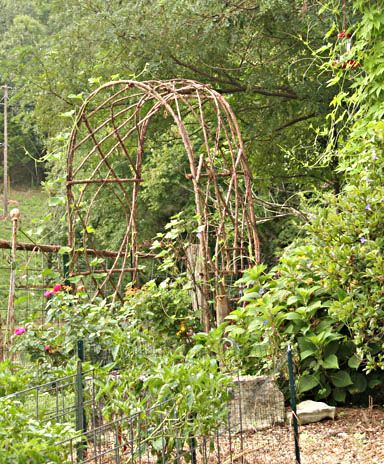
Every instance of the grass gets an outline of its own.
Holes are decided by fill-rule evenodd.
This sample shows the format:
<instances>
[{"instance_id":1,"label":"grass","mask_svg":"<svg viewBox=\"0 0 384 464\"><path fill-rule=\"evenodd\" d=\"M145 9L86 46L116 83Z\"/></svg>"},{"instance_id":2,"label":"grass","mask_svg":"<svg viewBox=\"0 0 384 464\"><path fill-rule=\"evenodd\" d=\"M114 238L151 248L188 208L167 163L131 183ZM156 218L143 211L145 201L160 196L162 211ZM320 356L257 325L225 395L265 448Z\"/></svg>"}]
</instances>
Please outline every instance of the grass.
<instances>
[{"instance_id":1,"label":"grass","mask_svg":"<svg viewBox=\"0 0 384 464\"><path fill-rule=\"evenodd\" d=\"M15 189L11 189L9 196L9 211L14 208L18 208L21 214L20 227L21 231L28 231L37 227L39 223L44 217L47 211L47 207L48 195L39 189L31 189L27 190ZM2 219L0 222L0 239L11 240L11 219ZM17 240L22 241L30 241L20 232ZM0 200L2 206L3 198L1 195Z\"/></svg>"}]
</instances>

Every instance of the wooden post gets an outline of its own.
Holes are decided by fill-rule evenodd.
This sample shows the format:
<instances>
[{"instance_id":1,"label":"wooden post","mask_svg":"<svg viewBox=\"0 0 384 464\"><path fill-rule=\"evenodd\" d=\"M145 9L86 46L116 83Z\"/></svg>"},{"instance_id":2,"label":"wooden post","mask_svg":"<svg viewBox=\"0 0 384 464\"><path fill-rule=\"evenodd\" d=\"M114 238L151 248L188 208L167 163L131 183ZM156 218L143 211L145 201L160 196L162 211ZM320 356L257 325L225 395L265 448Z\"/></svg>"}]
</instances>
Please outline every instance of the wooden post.
<instances>
[{"instance_id":1,"label":"wooden post","mask_svg":"<svg viewBox=\"0 0 384 464\"><path fill-rule=\"evenodd\" d=\"M8 85L3 85L4 93L4 110L3 114L4 120L4 130L3 151L3 213L6 218L8 214Z\"/></svg>"},{"instance_id":2,"label":"wooden post","mask_svg":"<svg viewBox=\"0 0 384 464\"><path fill-rule=\"evenodd\" d=\"M230 308L230 303L223 284L219 284L217 287L217 292L215 300L216 300L216 322L217 326L221 324L224 320L226 316L230 313L231 309Z\"/></svg>"},{"instance_id":3,"label":"wooden post","mask_svg":"<svg viewBox=\"0 0 384 464\"><path fill-rule=\"evenodd\" d=\"M210 312L207 289L207 283L204 274L203 256L201 254L201 250L199 244L191 244L186 248L187 268L188 277L192 280L192 288L191 293L193 310L197 311L201 310L201 321L205 332L209 332L210 328Z\"/></svg>"},{"instance_id":4,"label":"wooden post","mask_svg":"<svg viewBox=\"0 0 384 464\"><path fill-rule=\"evenodd\" d=\"M16 270L16 260L17 238L18 223L20 218L20 210L16 208L11 210L10 215L12 222L12 236L11 261L11 265L10 280L8 302L7 315L5 336L4 341L4 353L7 350L9 343L10 338L13 332L15 324L15 317L14 306L15 292Z\"/></svg>"}]
</instances>

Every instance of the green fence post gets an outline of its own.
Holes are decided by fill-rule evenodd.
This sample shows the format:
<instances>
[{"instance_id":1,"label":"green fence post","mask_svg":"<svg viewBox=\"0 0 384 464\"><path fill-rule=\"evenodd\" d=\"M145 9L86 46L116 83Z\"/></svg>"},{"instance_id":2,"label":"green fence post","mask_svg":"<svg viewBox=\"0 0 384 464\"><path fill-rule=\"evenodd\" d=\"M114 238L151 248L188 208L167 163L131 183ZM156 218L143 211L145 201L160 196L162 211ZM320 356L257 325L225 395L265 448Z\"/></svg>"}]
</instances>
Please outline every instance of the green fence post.
<instances>
[{"instance_id":1,"label":"green fence post","mask_svg":"<svg viewBox=\"0 0 384 464\"><path fill-rule=\"evenodd\" d=\"M86 425L84 403L84 384L83 379L82 364L84 360L84 345L83 340L78 340L77 345L77 352L78 356L76 378L76 430L85 434L86 430ZM77 458L78 462L82 462L84 460L86 448L86 443L82 439L78 445L77 452Z\"/></svg>"},{"instance_id":2,"label":"green fence post","mask_svg":"<svg viewBox=\"0 0 384 464\"><path fill-rule=\"evenodd\" d=\"M68 253L64 253L62 256L63 268L64 284L68 286L70 285L69 278L69 257Z\"/></svg>"},{"instance_id":3,"label":"green fence post","mask_svg":"<svg viewBox=\"0 0 384 464\"><path fill-rule=\"evenodd\" d=\"M294 434L295 450L296 464L301 464L301 460L299 442L299 436L297 415L296 402L296 396L295 381L293 367L292 354L291 347L292 346L288 345L287 353L288 361L289 380L290 392L290 400L292 412L292 422Z\"/></svg>"}]
</instances>

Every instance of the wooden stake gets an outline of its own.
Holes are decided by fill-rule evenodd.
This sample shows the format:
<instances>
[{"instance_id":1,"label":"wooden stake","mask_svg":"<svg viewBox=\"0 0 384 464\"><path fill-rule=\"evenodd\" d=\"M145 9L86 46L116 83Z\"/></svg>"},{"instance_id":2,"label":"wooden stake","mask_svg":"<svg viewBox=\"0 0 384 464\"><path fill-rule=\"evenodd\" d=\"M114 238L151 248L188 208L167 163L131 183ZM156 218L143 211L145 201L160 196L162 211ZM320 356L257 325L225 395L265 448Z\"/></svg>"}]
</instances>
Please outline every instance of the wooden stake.
<instances>
[{"instance_id":1,"label":"wooden stake","mask_svg":"<svg viewBox=\"0 0 384 464\"><path fill-rule=\"evenodd\" d=\"M4 341L4 352L6 352L9 345L10 338L13 332L15 324L15 317L14 306L15 292L16 270L16 260L17 238L18 223L20 218L20 211L16 208L11 210L10 215L12 222L12 237L11 260L11 265L10 280L8 302L7 314L6 327L6 331Z\"/></svg>"}]
</instances>

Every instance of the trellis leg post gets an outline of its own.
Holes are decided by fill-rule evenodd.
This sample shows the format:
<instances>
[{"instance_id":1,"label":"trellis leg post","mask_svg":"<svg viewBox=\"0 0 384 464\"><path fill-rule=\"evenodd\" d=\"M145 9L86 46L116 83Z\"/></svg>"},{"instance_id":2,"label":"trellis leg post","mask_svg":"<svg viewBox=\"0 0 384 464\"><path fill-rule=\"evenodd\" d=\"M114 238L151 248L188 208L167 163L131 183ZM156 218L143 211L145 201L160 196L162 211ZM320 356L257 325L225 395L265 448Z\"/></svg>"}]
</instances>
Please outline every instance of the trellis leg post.
<instances>
[{"instance_id":1,"label":"trellis leg post","mask_svg":"<svg viewBox=\"0 0 384 464\"><path fill-rule=\"evenodd\" d=\"M201 321L205 332L209 332L210 326L210 313L209 302L207 297L205 277L204 273L203 258L199 245L195 244L191 244L186 248L187 268L187 273L192 282L192 288L191 293L193 311L201 311Z\"/></svg>"},{"instance_id":2,"label":"trellis leg post","mask_svg":"<svg viewBox=\"0 0 384 464\"><path fill-rule=\"evenodd\" d=\"M287 353L288 361L289 382L290 392L290 400L292 412L292 422L294 434L296 464L301 464L300 448L299 443L299 436L297 415L296 400L296 396L295 381L293 367L292 354L291 347L292 346L288 345Z\"/></svg>"},{"instance_id":3,"label":"trellis leg post","mask_svg":"<svg viewBox=\"0 0 384 464\"><path fill-rule=\"evenodd\" d=\"M215 300L216 302L216 321L217 327L224 321L225 317L229 315L230 311L230 305L228 297L226 293L225 286L223 283L217 284L217 292Z\"/></svg>"}]
</instances>

